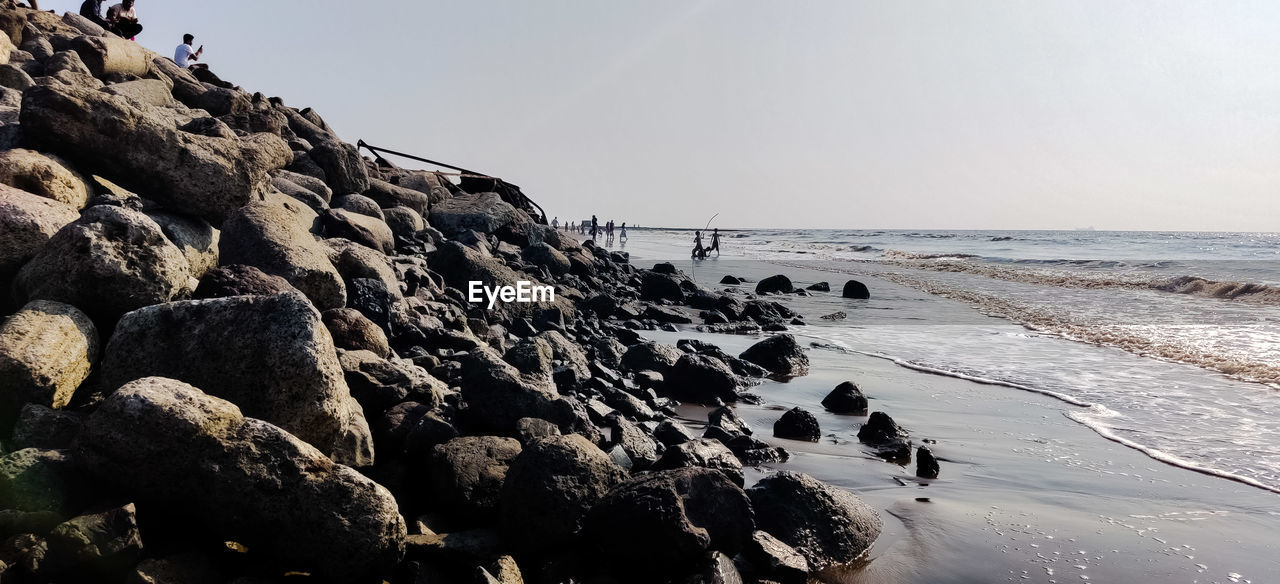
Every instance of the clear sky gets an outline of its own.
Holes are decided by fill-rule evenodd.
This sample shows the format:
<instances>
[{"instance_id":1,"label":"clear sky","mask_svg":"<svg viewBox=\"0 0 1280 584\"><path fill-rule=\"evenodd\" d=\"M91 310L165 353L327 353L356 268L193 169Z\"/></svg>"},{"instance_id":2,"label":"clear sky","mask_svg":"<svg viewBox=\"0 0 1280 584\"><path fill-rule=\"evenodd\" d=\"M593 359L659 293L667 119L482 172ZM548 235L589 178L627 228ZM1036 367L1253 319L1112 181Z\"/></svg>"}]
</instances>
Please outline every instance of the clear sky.
<instances>
[{"instance_id":1,"label":"clear sky","mask_svg":"<svg viewBox=\"0 0 1280 584\"><path fill-rule=\"evenodd\" d=\"M1280 230L1280 2L953 1L567 0L338 2L329 0L227 0L216 2L139 1L145 46L169 54L185 31L207 46L205 59L223 78L320 112L343 137L422 155L508 178L560 219L590 217L646 225L701 226L715 212L721 227L944 228ZM43 0L44 8L75 9L80 2Z\"/></svg>"}]
</instances>

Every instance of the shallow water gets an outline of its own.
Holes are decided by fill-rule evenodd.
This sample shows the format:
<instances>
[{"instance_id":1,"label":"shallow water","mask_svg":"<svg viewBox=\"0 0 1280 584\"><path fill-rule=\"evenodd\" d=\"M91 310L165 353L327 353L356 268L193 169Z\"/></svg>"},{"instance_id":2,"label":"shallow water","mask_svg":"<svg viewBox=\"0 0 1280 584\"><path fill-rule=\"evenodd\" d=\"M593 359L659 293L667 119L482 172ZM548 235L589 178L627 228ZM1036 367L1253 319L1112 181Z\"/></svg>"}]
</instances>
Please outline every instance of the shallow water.
<instances>
[{"instance_id":1,"label":"shallow water","mask_svg":"<svg viewBox=\"0 0 1280 584\"><path fill-rule=\"evenodd\" d=\"M1270 580L1280 536L1280 498L1264 488L1277 485L1276 392L1263 384L1244 381L1205 367L1142 355L1121 347L1087 343L983 313L982 306L962 298L951 299L896 282L891 277L859 277L873 290L871 301L846 300L837 296L849 262L834 260L777 263L747 259L738 252L695 264L677 260L678 267L713 289L725 273L757 278L785 272L799 285L828 279L837 293L785 298L809 323L790 330L811 347L812 374L786 383L768 382L753 390L765 398L765 404L736 406L761 437L789 448L794 458L784 465L852 490L881 509L887 527L865 566L824 575L830 582L1264 582ZM856 431L865 418L830 415L818 404L827 391L845 379L856 381L872 399L872 410L885 410L920 440L929 437L943 465L941 479L919 483L911 471L873 458L857 442ZM782 411L797 405L817 414L825 434L819 444L773 440L769 429ZM668 234L640 231L626 245L638 266L686 254ZM759 340L752 337L707 335L732 354ZM650 333L668 344L695 333ZM691 421L706 421L703 409L689 408L682 412ZM840 310L848 318L829 322L816 317ZM745 238L726 239L730 253ZM1042 293L1051 304L1056 292Z\"/></svg>"}]
</instances>

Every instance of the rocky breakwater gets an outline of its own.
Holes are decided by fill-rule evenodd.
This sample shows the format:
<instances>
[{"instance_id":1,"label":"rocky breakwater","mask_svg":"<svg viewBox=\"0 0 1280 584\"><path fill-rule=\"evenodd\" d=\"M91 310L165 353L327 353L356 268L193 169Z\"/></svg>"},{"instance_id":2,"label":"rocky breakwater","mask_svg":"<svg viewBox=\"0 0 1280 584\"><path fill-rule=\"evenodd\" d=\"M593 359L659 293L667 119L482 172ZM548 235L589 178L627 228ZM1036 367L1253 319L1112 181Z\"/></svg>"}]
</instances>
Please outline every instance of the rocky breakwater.
<instances>
[{"instance_id":1,"label":"rocky breakwater","mask_svg":"<svg viewBox=\"0 0 1280 584\"><path fill-rule=\"evenodd\" d=\"M270 582L287 577L326 582L630 582L801 581L812 571L858 558L876 537L880 518L852 495L799 475L784 475L744 490L743 466L782 462L787 453L756 438L731 409L760 378L805 375L805 351L789 336L770 337L738 357L696 340L673 347L645 341L638 331L692 325L752 334L783 329L797 318L785 306L754 294L701 288L669 264L637 269L627 257L546 227L493 192L468 192L443 175L366 161L314 111L259 94L202 84L161 56L110 36L73 14L58 16L0 0L0 580L6 582ZM556 295L529 302L473 302L470 288L520 285L551 286ZM677 400L716 406L702 438L674 417ZM810 513L787 511L798 500Z\"/></svg>"}]
</instances>

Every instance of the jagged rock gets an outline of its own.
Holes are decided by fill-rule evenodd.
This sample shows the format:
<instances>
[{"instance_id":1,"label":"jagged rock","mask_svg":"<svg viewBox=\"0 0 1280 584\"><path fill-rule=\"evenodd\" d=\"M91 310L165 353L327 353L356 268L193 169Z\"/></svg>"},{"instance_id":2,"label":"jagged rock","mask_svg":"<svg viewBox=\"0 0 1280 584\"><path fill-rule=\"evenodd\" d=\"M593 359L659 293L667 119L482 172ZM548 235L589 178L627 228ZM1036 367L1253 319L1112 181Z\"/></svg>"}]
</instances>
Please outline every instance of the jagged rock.
<instances>
[{"instance_id":1,"label":"jagged rock","mask_svg":"<svg viewBox=\"0 0 1280 584\"><path fill-rule=\"evenodd\" d=\"M778 334L758 342L739 355L740 358L760 366L769 371L772 375L780 377L794 377L808 374L809 359L791 334Z\"/></svg>"},{"instance_id":2,"label":"jagged rock","mask_svg":"<svg viewBox=\"0 0 1280 584\"><path fill-rule=\"evenodd\" d=\"M146 214L159 225L166 238L180 250L188 262L191 276L199 279L218 265L218 247L220 232L200 218L161 211L151 211Z\"/></svg>"},{"instance_id":3,"label":"jagged rock","mask_svg":"<svg viewBox=\"0 0 1280 584\"><path fill-rule=\"evenodd\" d=\"M740 418L732 408L726 406L715 409L708 414L708 427L720 428L730 435L750 435L754 433L745 421Z\"/></svg>"},{"instance_id":4,"label":"jagged rock","mask_svg":"<svg viewBox=\"0 0 1280 584\"><path fill-rule=\"evenodd\" d=\"M394 302L402 298L399 278L384 254L352 241L340 238L324 240L329 260L350 289L357 278L378 280Z\"/></svg>"},{"instance_id":5,"label":"jagged rock","mask_svg":"<svg viewBox=\"0 0 1280 584\"><path fill-rule=\"evenodd\" d=\"M263 296L246 296L177 302L149 307L128 314L118 323L105 352L101 368L103 387L114 388L141 377L162 376L202 386L206 392L237 403L247 414L276 424L341 462L359 466L370 464L373 458L371 435L360 406L351 398L329 333L324 329L319 313L297 292Z\"/></svg>"},{"instance_id":6,"label":"jagged rock","mask_svg":"<svg viewBox=\"0 0 1280 584\"><path fill-rule=\"evenodd\" d=\"M533 553L557 549L578 532L583 518L590 509L614 487L626 478L626 473L609 459L607 455L588 440L577 434L544 438L528 446L511 464L500 496L501 524L505 537L518 548Z\"/></svg>"},{"instance_id":7,"label":"jagged rock","mask_svg":"<svg viewBox=\"0 0 1280 584\"><path fill-rule=\"evenodd\" d=\"M97 480L147 500L161 513L173 513L197 524L210 535L238 542L292 569L304 569L318 576L348 581L367 577L370 572L396 564L404 552L406 526L389 491L348 467L332 462L316 449L274 425L244 416L234 404L206 394L186 384L163 378L146 378L133 381L111 394L88 419L75 457Z\"/></svg>"},{"instance_id":8,"label":"jagged rock","mask_svg":"<svg viewBox=\"0 0 1280 584\"><path fill-rule=\"evenodd\" d=\"M786 293L794 292L794 288L789 278L784 275L775 275L763 279L758 282L755 290L757 294Z\"/></svg>"},{"instance_id":9,"label":"jagged rock","mask_svg":"<svg viewBox=\"0 0 1280 584\"><path fill-rule=\"evenodd\" d=\"M921 478L934 479L938 477L940 470L940 466L938 461L934 456L929 448L925 446L920 446L917 450L916 461L917 465L916 470L916 476Z\"/></svg>"},{"instance_id":10,"label":"jagged rock","mask_svg":"<svg viewBox=\"0 0 1280 584\"><path fill-rule=\"evenodd\" d=\"M630 346L621 358L621 366L632 371L641 371L650 370L665 374L683 355L677 348L649 341Z\"/></svg>"},{"instance_id":11,"label":"jagged rock","mask_svg":"<svg viewBox=\"0 0 1280 584\"><path fill-rule=\"evenodd\" d=\"M88 171L105 175L124 187L181 212L198 215L218 224L267 186L267 172L286 165L293 156L287 145L280 137L259 132L242 138L216 138L181 131L170 117L174 110L144 106L127 99L87 88L57 85L33 87L25 92L20 120L24 137L40 149L61 155Z\"/></svg>"},{"instance_id":12,"label":"jagged rock","mask_svg":"<svg viewBox=\"0 0 1280 584\"><path fill-rule=\"evenodd\" d=\"M504 356L505 360L517 368L523 374L549 378L552 374L554 354L551 346L545 339L536 337L522 340L508 350Z\"/></svg>"},{"instance_id":13,"label":"jagged rock","mask_svg":"<svg viewBox=\"0 0 1280 584\"><path fill-rule=\"evenodd\" d=\"M69 569L103 571L127 567L136 561L143 548L143 544L137 523L136 508L132 502L121 506L79 516L58 525L47 536L52 563L57 563L60 572Z\"/></svg>"},{"instance_id":14,"label":"jagged rock","mask_svg":"<svg viewBox=\"0 0 1280 584\"><path fill-rule=\"evenodd\" d=\"M44 538L31 533L23 533L10 538L0 543L0 563L4 564L6 569L5 574L13 574L17 575L24 574L35 576L43 575L46 557L48 553L48 544Z\"/></svg>"},{"instance_id":15,"label":"jagged rock","mask_svg":"<svg viewBox=\"0 0 1280 584\"><path fill-rule=\"evenodd\" d=\"M861 282L854 280L849 280L844 286L842 292L843 298L862 299L869 299L870 296L868 288Z\"/></svg>"},{"instance_id":16,"label":"jagged rock","mask_svg":"<svg viewBox=\"0 0 1280 584\"><path fill-rule=\"evenodd\" d=\"M298 220L298 209L267 202L258 202L246 206L235 213L224 223L219 243L220 261L223 265L244 264L258 268L268 274L283 277L295 288L301 291L321 310L346 306L346 288L338 271L328 258L329 252L325 245L316 241L311 234Z\"/></svg>"},{"instance_id":17,"label":"jagged rock","mask_svg":"<svg viewBox=\"0 0 1280 584\"><path fill-rule=\"evenodd\" d=\"M368 350L383 358L390 356L391 352L388 340L382 329L366 318L357 310L346 308L326 310L322 315L322 320L333 338L335 346L340 349L355 350Z\"/></svg>"},{"instance_id":18,"label":"jagged rock","mask_svg":"<svg viewBox=\"0 0 1280 584\"><path fill-rule=\"evenodd\" d=\"M868 407L868 400L856 384L850 381L845 381L836 386L821 402L825 409L838 414L865 415Z\"/></svg>"},{"instance_id":19,"label":"jagged rock","mask_svg":"<svg viewBox=\"0 0 1280 584\"><path fill-rule=\"evenodd\" d=\"M15 281L15 289L21 298L54 300L77 306L92 316L111 319L131 310L172 300L189 294L193 288L189 264L182 252L165 237L159 225L143 213L124 208L98 205L87 209L78 220L60 229L19 272Z\"/></svg>"},{"instance_id":20,"label":"jagged rock","mask_svg":"<svg viewBox=\"0 0 1280 584\"><path fill-rule=\"evenodd\" d=\"M401 206L411 209L424 217L428 215L430 207L430 199L427 195L415 190L396 185L370 177L368 190L363 191L363 195L374 201L383 208L390 208Z\"/></svg>"},{"instance_id":21,"label":"jagged rock","mask_svg":"<svg viewBox=\"0 0 1280 584\"><path fill-rule=\"evenodd\" d=\"M811 570L819 570L828 566L850 562L865 552L879 535L882 524L876 511L851 493L825 484L807 475L788 471L782 471L763 479L747 491L755 511L758 526L792 548L806 559Z\"/></svg>"},{"instance_id":22,"label":"jagged rock","mask_svg":"<svg viewBox=\"0 0 1280 584\"><path fill-rule=\"evenodd\" d=\"M255 267L239 264L232 264L213 268L202 277L194 293L194 298L200 299L249 295L270 295L283 292L297 291L284 278L267 274Z\"/></svg>"},{"instance_id":23,"label":"jagged rock","mask_svg":"<svg viewBox=\"0 0 1280 584\"><path fill-rule=\"evenodd\" d=\"M559 396L549 379L521 375L518 369L502 361L492 349L481 348L470 353L463 362L461 385L462 396L469 406L468 415L475 418L474 423L485 429L502 432L513 429L520 418L535 417L557 422L554 402Z\"/></svg>"},{"instance_id":24,"label":"jagged rock","mask_svg":"<svg viewBox=\"0 0 1280 584\"><path fill-rule=\"evenodd\" d=\"M330 209L322 215L326 234L330 237L344 238L386 254L392 253L395 248L395 241L393 232L382 219L342 209Z\"/></svg>"},{"instance_id":25,"label":"jagged rock","mask_svg":"<svg viewBox=\"0 0 1280 584\"><path fill-rule=\"evenodd\" d=\"M652 466L659 458L662 447L641 429L621 415L616 412L606 418L607 423L611 431L612 438L611 443L620 446L631 461L635 470L644 470Z\"/></svg>"},{"instance_id":26,"label":"jagged rock","mask_svg":"<svg viewBox=\"0 0 1280 584\"><path fill-rule=\"evenodd\" d=\"M170 85L157 79L141 79L122 83L111 84L103 88L104 92L128 98L138 102L143 105L162 107L172 107L174 103Z\"/></svg>"},{"instance_id":27,"label":"jagged rock","mask_svg":"<svg viewBox=\"0 0 1280 584\"><path fill-rule=\"evenodd\" d=\"M730 285L738 285L744 282L740 279L731 275L725 275L720 281L721 284Z\"/></svg>"},{"instance_id":28,"label":"jagged rock","mask_svg":"<svg viewBox=\"0 0 1280 584\"><path fill-rule=\"evenodd\" d=\"M722 551L731 556L743 548L754 529L754 520L749 501L741 488L719 472L700 468L682 468L645 474L618 485L591 509L584 522L584 537L601 551L610 563L634 578L640 573L656 577L689 569L710 550Z\"/></svg>"},{"instance_id":29,"label":"jagged rock","mask_svg":"<svg viewBox=\"0 0 1280 584\"><path fill-rule=\"evenodd\" d=\"M687 467L699 467L713 469L722 472L735 483L741 486L744 481L741 463L725 445L714 439L699 438L668 448L662 457L654 466L655 470L673 469Z\"/></svg>"},{"instance_id":30,"label":"jagged rock","mask_svg":"<svg viewBox=\"0 0 1280 584\"><path fill-rule=\"evenodd\" d=\"M816 417L812 413L797 407L784 413L774 424L774 436L778 438L813 441L817 441L821 436L820 426Z\"/></svg>"},{"instance_id":31,"label":"jagged rock","mask_svg":"<svg viewBox=\"0 0 1280 584\"><path fill-rule=\"evenodd\" d=\"M362 159L354 146L332 139L313 141L313 147L308 153L309 158L317 164L325 175L326 184L336 193L364 193L369 187L369 178ZM294 125L291 119L291 128Z\"/></svg>"},{"instance_id":32,"label":"jagged rock","mask_svg":"<svg viewBox=\"0 0 1280 584\"><path fill-rule=\"evenodd\" d=\"M194 106L200 96L208 89L196 79L189 70L180 68L170 59L157 56L152 59L152 63L156 72L170 80L173 84L171 92L174 98L189 106Z\"/></svg>"},{"instance_id":33,"label":"jagged rock","mask_svg":"<svg viewBox=\"0 0 1280 584\"><path fill-rule=\"evenodd\" d=\"M686 296L682 284L683 280L674 275L651 272L642 272L640 294L642 299L654 301L665 300L676 302L682 302Z\"/></svg>"},{"instance_id":34,"label":"jagged rock","mask_svg":"<svg viewBox=\"0 0 1280 584\"><path fill-rule=\"evenodd\" d=\"M66 162L54 156L24 149L14 149L0 152L0 181L22 191L64 203L78 209L83 208L88 200L89 187L83 176L71 169Z\"/></svg>"},{"instance_id":35,"label":"jagged rock","mask_svg":"<svg viewBox=\"0 0 1280 584\"><path fill-rule=\"evenodd\" d=\"M714 551L702 559L694 573L684 580L681 584L743 584L744 580L739 572L734 560L722 552ZM766 581L759 584L768 584Z\"/></svg>"},{"instance_id":36,"label":"jagged rock","mask_svg":"<svg viewBox=\"0 0 1280 584\"><path fill-rule=\"evenodd\" d=\"M530 286L541 286L545 285L527 275L513 270L494 258L474 249L453 241L442 243L432 258L433 268L443 275L447 284L461 290L468 290L470 281L480 282L485 286L516 286L520 281L528 282ZM497 302L493 311L507 318L527 317L549 308L557 308L567 315L574 314L574 305L558 293L552 302L510 303ZM481 308L488 309L488 299L485 298Z\"/></svg>"},{"instance_id":37,"label":"jagged rock","mask_svg":"<svg viewBox=\"0 0 1280 584\"><path fill-rule=\"evenodd\" d=\"M545 438L562 435L559 429L554 423L538 418L522 418L517 421L516 428L516 434L522 445L528 445Z\"/></svg>"},{"instance_id":38,"label":"jagged rock","mask_svg":"<svg viewBox=\"0 0 1280 584\"><path fill-rule=\"evenodd\" d=\"M872 412L867 421L859 428L858 437L861 442L871 445L884 445L905 439L909 435L893 419L883 412Z\"/></svg>"},{"instance_id":39,"label":"jagged rock","mask_svg":"<svg viewBox=\"0 0 1280 584\"><path fill-rule=\"evenodd\" d=\"M67 50L60 50L52 55L45 63L45 75L50 76L60 72L64 72L91 78L92 76L88 68L80 57L76 52Z\"/></svg>"},{"instance_id":40,"label":"jagged rock","mask_svg":"<svg viewBox=\"0 0 1280 584\"><path fill-rule=\"evenodd\" d=\"M456 236L464 231L471 230L484 234L489 234L510 223L516 216L516 209L504 201L495 193L479 193L477 194L461 194L445 200L434 206L428 219L430 224L448 236Z\"/></svg>"},{"instance_id":41,"label":"jagged rock","mask_svg":"<svg viewBox=\"0 0 1280 584\"><path fill-rule=\"evenodd\" d=\"M12 444L13 449L35 448L42 449L64 449L70 447L79 433L83 422L78 414L56 410L45 406L29 403L22 408L14 428Z\"/></svg>"},{"instance_id":42,"label":"jagged rock","mask_svg":"<svg viewBox=\"0 0 1280 584\"><path fill-rule=\"evenodd\" d=\"M51 511L64 514L72 511L84 500L83 477L79 476L70 454L66 451L25 448L0 457L0 508L24 511Z\"/></svg>"},{"instance_id":43,"label":"jagged rock","mask_svg":"<svg viewBox=\"0 0 1280 584\"><path fill-rule=\"evenodd\" d=\"M448 387L425 370L409 361L395 358L383 359L370 351L360 350L338 350L338 356L351 392L370 411L383 411L409 398L431 407L439 405L448 391Z\"/></svg>"},{"instance_id":44,"label":"jagged rock","mask_svg":"<svg viewBox=\"0 0 1280 584\"><path fill-rule=\"evenodd\" d=\"M48 240L64 226L79 219L79 213L70 205L0 184L0 274L10 273L29 261Z\"/></svg>"},{"instance_id":45,"label":"jagged rock","mask_svg":"<svg viewBox=\"0 0 1280 584\"><path fill-rule=\"evenodd\" d=\"M806 289L811 291L828 292L830 291L830 286L828 282L818 282L807 287Z\"/></svg>"},{"instance_id":46,"label":"jagged rock","mask_svg":"<svg viewBox=\"0 0 1280 584\"><path fill-rule=\"evenodd\" d=\"M207 556L199 552L183 552L160 558L150 558L140 561L128 580L129 584L222 584L223 580L213 561Z\"/></svg>"},{"instance_id":47,"label":"jagged rock","mask_svg":"<svg viewBox=\"0 0 1280 584\"><path fill-rule=\"evenodd\" d=\"M561 275L568 273L571 267L569 259L562 253L547 243L537 243L524 248L523 253L524 259L531 264L544 267L552 274Z\"/></svg>"},{"instance_id":48,"label":"jagged rock","mask_svg":"<svg viewBox=\"0 0 1280 584\"><path fill-rule=\"evenodd\" d=\"M672 419L665 419L654 429L653 436L667 447L677 446L695 439L694 435L679 421Z\"/></svg>"},{"instance_id":49,"label":"jagged rock","mask_svg":"<svg viewBox=\"0 0 1280 584\"><path fill-rule=\"evenodd\" d=\"M497 510L502 488L511 463L522 451L521 443L517 439L494 436L469 436L456 438L434 447L431 452L429 467L435 502L453 516L464 519L468 522L482 523L493 517Z\"/></svg>"},{"instance_id":50,"label":"jagged rock","mask_svg":"<svg viewBox=\"0 0 1280 584\"><path fill-rule=\"evenodd\" d=\"M716 358L699 354L684 354L664 375L668 389L675 399L706 404L715 404L718 400L726 402L736 401L738 397L738 390L742 382L725 363Z\"/></svg>"},{"instance_id":51,"label":"jagged rock","mask_svg":"<svg viewBox=\"0 0 1280 584\"><path fill-rule=\"evenodd\" d=\"M34 300L0 324L0 425L13 421L24 402L55 408L66 406L79 386L88 376L99 355L99 339L97 329L88 316L73 306L47 300Z\"/></svg>"},{"instance_id":52,"label":"jagged rock","mask_svg":"<svg viewBox=\"0 0 1280 584\"><path fill-rule=\"evenodd\" d=\"M780 584L804 584L808 581L809 565L806 559L791 547L764 531L755 531L744 547L743 556L760 575L775 580Z\"/></svg>"},{"instance_id":53,"label":"jagged rock","mask_svg":"<svg viewBox=\"0 0 1280 584\"><path fill-rule=\"evenodd\" d=\"M328 202L314 191L303 187L293 181L278 175L271 178L271 186L281 193L302 203L318 214L325 212L328 208ZM325 191L329 190L326 185Z\"/></svg>"}]
</instances>

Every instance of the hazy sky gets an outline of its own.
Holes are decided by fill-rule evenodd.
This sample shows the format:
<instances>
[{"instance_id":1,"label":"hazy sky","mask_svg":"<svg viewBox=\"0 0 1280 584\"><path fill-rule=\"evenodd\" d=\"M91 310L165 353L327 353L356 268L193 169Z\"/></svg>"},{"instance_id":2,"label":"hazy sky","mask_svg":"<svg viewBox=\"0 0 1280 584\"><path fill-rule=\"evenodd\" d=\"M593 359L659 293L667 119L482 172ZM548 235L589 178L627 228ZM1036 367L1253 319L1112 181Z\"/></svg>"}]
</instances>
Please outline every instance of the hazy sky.
<instances>
[{"instance_id":1,"label":"hazy sky","mask_svg":"<svg viewBox=\"0 0 1280 584\"><path fill-rule=\"evenodd\" d=\"M508 178L558 217L613 219L646 225L702 225L716 212L721 227L1182 229L1280 231L1280 2L959 1L913 2L687 0L461 1L342 2L319 0L184 2L139 0L144 45L169 54L184 32L194 33L217 73L249 89L280 96L290 105L315 107L344 138L411 152ZM45 8L74 9L80 2L44 0Z\"/></svg>"}]
</instances>

